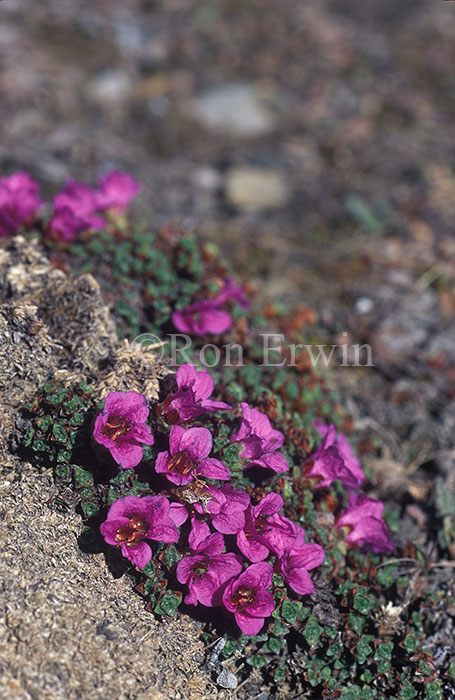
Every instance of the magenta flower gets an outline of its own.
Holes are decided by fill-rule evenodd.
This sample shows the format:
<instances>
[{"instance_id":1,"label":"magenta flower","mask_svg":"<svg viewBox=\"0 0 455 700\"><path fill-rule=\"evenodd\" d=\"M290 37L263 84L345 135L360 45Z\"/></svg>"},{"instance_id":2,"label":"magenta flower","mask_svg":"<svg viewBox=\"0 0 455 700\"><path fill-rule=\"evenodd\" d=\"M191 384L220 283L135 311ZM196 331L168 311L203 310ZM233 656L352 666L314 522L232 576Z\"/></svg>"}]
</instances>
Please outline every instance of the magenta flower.
<instances>
[{"instance_id":1,"label":"magenta flower","mask_svg":"<svg viewBox=\"0 0 455 700\"><path fill-rule=\"evenodd\" d=\"M104 220L98 217L78 217L68 208L61 208L55 212L49 224L49 233L51 238L66 242L76 239L81 232L91 230L99 230L104 228L105 224Z\"/></svg>"},{"instance_id":2,"label":"magenta flower","mask_svg":"<svg viewBox=\"0 0 455 700\"><path fill-rule=\"evenodd\" d=\"M224 534L237 534L245 525L245 512L250 504L250 496L246 493L232 488L228 483L219 488L209 485L206 490L213 496L204 509L200 504L194 504L195 510L201 514L208 512L212 515L211 521L216 530Z\"/></svg>"},{"instance_id":3,"label":"magenta flower","mask_svg":"<svg viewBox=\"0 0 455 700\"><path fill-rule=\"evenodd\" d=\"M269 555L271 551L280 556L295 542L299 534L303 532L299 526L277 512L283 507L283 499L278 493L269 493L255 506L250 506L245 513L245 527L237 533L237 545L244 555L252 562L258 562L263 560Z\"/></svg>"},{"instance_id":4,"label":"magenta flower","mask_svg":"<svg viewBox=\"0 0 455 700\"><path fill-rule=\"evenodd\" d=\"M181 559L177 566L176 573L178 581L189 585L189 593L185 598L184 603L196 605L199 601L204 606L211 607L222 604L222 595L226 582L239 574L242 570L242 558L238 555L231 553L223 553L224 547L223 535L219 533L210 534L209 526L193 518L191 531L189 537L190 555Z\"/></svg>"},{"instance_id":5,"label":"magenta flower","mask_svg":"<svg viewBox=\"0 0 455 700\"><path fill-rule=\"evenodd\" d=\"M172 320L175 326L180 332L203 336L206 334L221 334L229 330L232 325L233 321L231 314L218 308L230 300L238 304L247 309L249 303L243 289L237 286L230 279L226 279L224 287L215 298L196 302L184 308L174 312L172 315Z\"/></svg>"},{"instance_id":6,"label":"magenta flower","mask_svg":"<svg viewBox=\"0 0 455 700\"><path fill-rule=\"evenodd\" d=\"M70 210L75 216L80 218L91 217L98 209L97 191L84 184L69 180L66 184L61 192L54 197L54 207L56 211L60 211L66 209Z\"/></svg>"},{"instance_id":7,"label":"magenta flower","mask_svg":"<svg viewBox=\"0 0 455 700\"><path fill-rule=\"evenodd\" d=\"M258 409L250 407L247 403L241 402L242 420L239 430L230 439L235 442L242 442L243 446L240 457L246 461L244 469L255 465L271 469L276 472L283 472L288 470L289 466L284 456L276 451L282 447L284 440L284 434L272 428L269 418Z\"/></svg>"},{"instance_id":8,"label":"magenta flower","mask_svg":"<svg viewBox=\"0 0 455 700\"><path fill-rule=\"evenodd\" d=\"M217 298L218 303L221 304L230 301L239 305L245 309L249 307L249 301L243 288L235 284L231 278L227 278L223 287L220 291Z\"/></svg>"},{"instance_id":9,"label":"magenta flower","mask_svg":"<svg viewBox=\"0 0 455 700\"><path fill-rule=\"evenodd\" d=\"M122 555L128 559L139 568L146 566L151 559L152 551L145 539L157 540L161 542L177 542L179 537L178 531L170 515L170 503L163 495L141 497L127 496L116 501L110 506L106 521L99 526L101 533L108 544L121 547Z\"/></svg>"},{"instance_id":10,"label":"magenta flower","mask_svg":"<svg viewBox=\"0 0 455 700\"><path fill-rule=\"evenodd\" d=\"M178 369L176 377L178 389L176 393L170 394L162 404L162 412L170 422L175 423L179 421L184 422L190 421L207 412L215 411L221 409L229 409L233 408L224 402L208 399L214 390L214 381L208 371L204 370L198 370L191 364L185 364Z\"/></svg>"},{"instance_id":11,"label":"magenta flower","mask_svg":"<svg viewBox=\"0 0 455 700\"><path fill-rule=\"evenodd\" d=\"M14 235L22 225L30 222L36 215L38 211L43 205L43 202L37 195L39 185L25 172L18 172L0 179L0 237L4 237Z\"/></svg>"},{"instance_id":12,"label":"magenta flower","mask_svg":"<svg viewBox=\"0 0 455 700\"><path fill-rule=\"evenodd\" d=\"M150 429L145 423L149 414L149 409L146 397L136 392L131 391L127 392L110 392L106 399L104 408L102 413L98 415L95 422L93 436L96 442L108 449L116 462L124 469L133 468L139 464L143 456L143 444L153 445L154 439Z\"/></svg>"},{"instance_id":13,"label":"magenta flower","mask_svg":"<svg viewBox=\"0 0 455 700\"><path fill-rule=\"evenodd\" d=\"M209 430L205 428L191 428L187 430L177 425L173 425L170 432L170 451L160 452L157 457L155 467L156 472L165 474L170 481L178 485L188 484L197 476L204 476L215 479L228 480L231 476L228 468L219 460L212 458L208 458L212 448L212 436Z\"/></svg>"},{"instance_id":14,"label":"magenta flower","mask_svg":"<svg viewBox=\"0 0 455 700\"><path fill-rule=\"evenodd\" d=\"M365 475L361 467L360 462L355 455L349 442L343 433L336 434L334 425L332 424L328 426L316 420L315 419L314 424L321 436L329 438L327 446L334 445L338 448L339 453L349 471L352 473L357 480L359 485L364 481Z\"/></svg>"},{"instance_id":15,"label":"magenta flower","mask_svg":"<svg viewBox=\"0 0 455 700\"><path fill-rule=\"evenodd\" d=\"M250 636L258 634L263 625L265 619L271 615L275 608L273 596L268 590L272 582L273 570L268 562L260 562L250 566L237 578L230 581L223 594L223 603L230 612L234 613L235 619L239 627L244 634Z\"/></svg>"},{"instance_id":16,"label":"magenta flower","mask_svg":"<svg viewBox=\"0 0 455 700\"><path fill-rule=\"evenodd\" d=\"M356 494L350 493L348 507L344 514L337 520L335 524L337 528L347 527L351 530L345 539L348 544L359 547L367 551L372 551L377 553L394 551L395 546L391 538L389 530L382 516L384 506L383 502L377 500L369 497L362 493Z\"/></svg>"},{"instance_id":17,"label":"magenta flower","mask_svg":"<svg viewBox=\"0 0 455 700\"><path fill-rule=\"evenodd\" d=\"M143 189L141 184L130 175L126 173L118 171L111 171L102 176L98 182L99 188L96 194L97 209L104 211L111 209L121 214L125 212L131 200Z\"/></svg>"},{"instance_id":18,"label":"magenta flower","mask_svg":"<svg viewBox=\"0 0 455 700\"><path fill-rule=\"evenodd\" d=\"M64 241L74 240L83 230L99 230L104 228L106 222L100 217L94 215L98 207L96 191L84 184L70 180L59 194L54 197L54 215L49 224L49 232L53 238Z\"/></svg>"},{"instance_id":19,"label":"magenta flower","mask_svg":"<svg viewBox=\"0 0 455 700\"><path fill-rule=\"evenodd\" d=\"M293 544L289 547L277 561L276 566L277 573L281 573L286 583L297 593L301 595L312 593L314 590L314 585L307 571L320 565L324 561L325 555L323 548L320 545L312 543L305 543L305 532L301 528L299 533Z\"/></svg>"},{"instance_id":20,"label":"magenta flower","mask_svg":"<svg viewBox=\"0 0 455 700\"><path fill-rule=\"evenodd\" d=\"M318 480L313 488L324 488L328 487L336 480L340 480L346 488L358 489L364 478L364 474L352 453L350 446L346 447L347 440L341 442L341 449L338 443L334 426L332 425L327 428L325 436L321 444L316 451L303 465L305 475L310 478L314 478Z\"/></svg>"},{"instance_id":21,"label":"magenta flower","mask_svg":"<svg viewBox=\"0 0 455 700\"><path fill-rule=\"evenodd\" d=\"M184 523L188 518L188 512L186 507L183 503L173 502L170 505L170 510L169 514L175 525L178 527Z\"/></svg>"},{"instance_id":22,"label":"magenta flower","mask_svg":"<svg viewBox=\"0 0 455 700\"><path fill-rule=\"evenodd\" d=\"M180 310L176 311L172 314L172 320L175 326L180 332L203 336L206 334L221 334L228 330L231 326L233 321L231 316L227 311L219 310L217 301L209 299L201 302L196 302Z\"/></svg>"}]
</instances>

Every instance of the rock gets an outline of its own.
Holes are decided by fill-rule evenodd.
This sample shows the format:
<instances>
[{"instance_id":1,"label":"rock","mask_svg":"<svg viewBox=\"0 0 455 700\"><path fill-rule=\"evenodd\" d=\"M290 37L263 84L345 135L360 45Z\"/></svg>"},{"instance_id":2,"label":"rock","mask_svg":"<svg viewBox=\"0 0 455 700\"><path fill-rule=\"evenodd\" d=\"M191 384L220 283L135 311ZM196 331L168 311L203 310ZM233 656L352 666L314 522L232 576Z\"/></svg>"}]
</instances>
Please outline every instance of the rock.
<instances>
[{"instance_id":1,"label":"rock","mask_svg":"<svg viewBox=\"0 0 455 700\"><path fill-rule=\"evenodd\" d=\"M367 297L360 297L355 304L355 311L361 315L370 313L374 308L374 302L371 298Z\"/></svg>"},{"instance_id":2,"label":"rock","mask_svg":"<svg viewBox=\"0 0 455 700\"><path fill-rule=\"evenodd\" d=\"M132 86L130 78L128 74L122 71L116 70L106 70L94 77L89 83L87 87L87 93L92 100L102 106L110 106L117 105L127 100L130 95L132 90Z\"/></svg>"},{"instance_id":3,"label":"rock","mask_svg":"<svg viewBox=\"0 0 455 700\"><path fill-rule=\"evenodd\" d=\"M78 547L77 538L81 531L80 516L73 511L61 513L53 504L58 493L48 472L40 474L29 464L22 464L20 479L1 479L0 486L2 505L2 527L0 535L0 564L2 575L2 595L0 605L0 665L2 669L0 700L17 700L35 697L44 700L97 700L108 698L147 700L222 698L221 693L211 689L207 675L199 669L205 655L202 642L197 641L198 634L195 623L186 618L161 623L144 610L143 601L133 593L129 577L114 578L102 553L87 555Z\"/></svg>"},{"instance_id":4,"label":"rock","mask_svg":"<svg viewBox=\"0 0 455 700\"><path fill-rule=\"evenodd\" d=\"M235 689L238 685L238 681L235 675L226 668L223 669L218 676L216 681L219 686L223 688L231 689Z\"/></svg>"},{"instance_id":5,"label":"rock","mask_svg":"<svg viewBox=\"0 0 455 700\"><path fill-rule=\"evenodd\" d=\"M219 171L209 166L194 168L193 179L196 186L202 190L213 191L218 189L221 185L222 179Z\"/></svg>"},{"instance_id":6,"label":"rock","mask_svg":"<svg viewBox=\"0 0 455 700\"><path fill-rule=\"evenodd\" d=\"M210 129L244 137L251 137L260 136L268 133L274 129L276 122L275 114L260 96L254 85L239 83L234 83L221 86L210 90L191 100L186 103L189 114L196 119L204 126Z\"/></svg>"},{"instance_id":7,"label":"rock","mask_svg":"<svg viewBox=\"0 0 455 700\"><path fill-rule=\"evenodd\" d=\"M0 534L0 563L2 594L0 602L0 666L2 673L0 700L38 697L42 700L98 700L102 698L161 700L172 697L178 700L226 700L228 691L217 689L201 669L205 653L196 623L185 617L160 623L144 609L143 601L133 592L129 577L114 578L102 553L87 554L76 543L83 524L73 508L62 514L54 504L60 493L50 474L24 461L10 451L15 429L21 424L20 405L33 397L45 381L55 379L63 383L89 382L100 399L110 390L136 390L155 400L158 396L158 377L169 372L150 349L118 340L114 324L96 281L90 275L68 276L51 265L38 241L20 236L0 243L0 493L2 508L2 526Z\"/></svg>"},{"instance_id":8,"label":"rock","mask_svg":"<svg viewBox=\"0 0 455 700\"><path fill-rule=\"evenodd\" d=\"M237 166L228 171L225 184L226 196L230 204L239 209L250 211L262 211L282 207L287 203L290 197L290 192L284 175L278 171L271 169L246 166Z\"/></svg>"}]
</instances>

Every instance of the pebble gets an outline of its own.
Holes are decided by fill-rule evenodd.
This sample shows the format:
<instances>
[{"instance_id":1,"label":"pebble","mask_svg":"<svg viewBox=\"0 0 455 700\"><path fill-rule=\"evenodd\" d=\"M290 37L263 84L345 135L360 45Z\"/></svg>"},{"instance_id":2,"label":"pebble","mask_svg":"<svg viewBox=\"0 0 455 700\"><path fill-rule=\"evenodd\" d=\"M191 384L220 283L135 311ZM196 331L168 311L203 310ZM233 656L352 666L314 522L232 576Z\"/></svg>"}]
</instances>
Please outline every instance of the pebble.
<instances>
[{"instance_id":1,"label":"pebble","mask_svg":"<svg viewBox=\"0 0 455 700\"><path fill-rule=\"evenodd\" d=\"M187 102L188 112L204 126L211 129L243 137L252 137L264 135L272 131L275 127L276 121L275 116L270 107L263 101L254 85L243 83L232 83L208 90L197 97Z\"/></svg>"},{"instance_id":2,"label":"pebble","mask_svg":"<svg viewBox=\"0 0 455 700\"><path fill-rule=\"evenodd\" d=\"M226 668L223 669L218 676L216 681L218 685L223 688L231 689L235 689L238 685L238 681L235 675Z\"/></svg>"},{"instance_id":3,"label":"pebble","mask_svg":"<svg viewBox=\"0 0 455 700\"><path fill-rule=\"evenodd\" d=\"M247 211L260 211L278 208L284 206L290 198L290 191L284 175L279 171L269 168L263 168L248 166L236 166L229 170L226 177L225 190L228 202L236 208Z\"/></svg>"},{"instance_id":4,"label":"pebble","mask_svg":"<svg viewBox=\"0 0 455 700\"><path fill-rule=\"evenodd\" d=\"M361 297L356 301L355 306L355 311L359 314L363 315L368 313L372 311L374 307L374 303L373 300L367 297Z\"/></svg>"},{"instance_id":5,"label":"pebble","mask_svg":"<svg viewBox=\"0 0 455 700\"><path fill-rule=\"evenodd\" d=\"M90 98L102 106L109 106L121 103L129 97L132 89L131 81L129 75L123 71L113 69L104 71L96 75L89 83L87 87L87 92Z\"/></svg>"}]
</instances>

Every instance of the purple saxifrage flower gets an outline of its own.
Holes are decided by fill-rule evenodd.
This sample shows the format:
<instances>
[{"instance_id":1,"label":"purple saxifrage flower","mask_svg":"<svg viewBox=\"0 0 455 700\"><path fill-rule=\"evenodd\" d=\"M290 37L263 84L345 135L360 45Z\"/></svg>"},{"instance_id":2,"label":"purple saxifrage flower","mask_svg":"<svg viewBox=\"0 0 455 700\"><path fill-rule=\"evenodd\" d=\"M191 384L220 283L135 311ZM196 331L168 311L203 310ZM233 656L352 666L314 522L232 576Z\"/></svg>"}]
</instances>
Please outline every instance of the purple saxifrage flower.
<instances>
[{"instance_id":1,"label":"purple saxifrage flower","mask_svg":"<svg viewBox=\"0 0 455 700\"><path fill-rule=\"evenodd\" d=\"M352 473L357 480L359 485L364 481L365 475L361 467L360 462L354 454L353 450L346 436L342 433L336 433L334 424L326 425L316 420L315 419L314 424L320 434L323 438L328 436L330 440L326 443L329 447L331 443L337 447L340 455L349 471Z\"/></svg>"},{"instance_id":2,"label":"purple saxifrage flower","mask_svg":"<svg viewBox=\"0 0 455 700\"><path fill-rule=\"evenodd\" d=\"M223 409L231 409L232 407L223 402L209 399L214 389L214 381L207 370L198 370L191 364L184 364L178 370L176 376L178 391L168 396L161 406L161 411L168 420L173 423L190 421L205 413Z\"/></svg>"},{"instance_id":3,"label":"purple saxifrage flower","mask_svg":"<svg viewBox=\"0 0 455 700\"><path fill-rule=\"evenodd\" d=\"M265 619L271 615L275 608L273 596L268 590L272 582L273 569L266 561L250 565L238 578L230 580L223 594L223 604L230 612L234 613L235 619L239 627L244 634L250 636L258 634L264 623Z\"/></svg>"},{"instance_id":4,"label":"purple saxifrage flower","mask_svg":"<svg viewBox=\"0 0 455 700\"><path fill-rule=\"evenodd\" d=\"M93 434L95 441L108 449L116 462L124 469L132 468L138 465L142 459L143 453L143 444L153 445L154 439L150 429L145 423L149 414L149 409L146 397L136 392L130 391L128 392L110 392L107 397L103 411L96 419Z\"/></svg>"},{"instance_id":5,"label":"purple saxifrage flower","mask_svg":"<svg viewBox=\"0 0 455 700\"><path fill-rule=\"evenodd\" d=\"M329 487L335 480L340 480L346 488L358 489L364 478L364 474L360 467L360 465L354 456L347 440L341 441L341 448L338 443L338 439L345 436L336 436L335 428L332 424L327 429L321 444L313 455L305 461L303 467L306 477L317 479L317 483L313 487L317 489Z\"/></svg>"},{"instance_id":6,"label":"purple saxifrage flower","mask_svg":"<svg viewBox=\"0 0 455 700\"><path fill-rule=\"evenodd\" d=\"M292 545L302 530L299 526L278 512L283 506L283 499L278 493L269 493L255 506L250 506L245 513L245 527L237 533L237 545L244 555L252 562L258 562L264 560L272 552L280 556Z\"/></svg>"},{"instance_id":7,"label":"purple saxifrage flower","mask_svg":"<svg viewBox=\"0 0 455 700\"><path fill-rule=\"evenodd\" d=\"M196 605L199 601L204 606L211 607L222 604L222 595L226 582L239 574L242 570L242 557L233 553L223 553L224 547L224 541L222 533L215 533L211 534L208 525L193 518L191 531L189 537L190 555L181 559L177 566L176 573L179 582L189 584L189 593L185 599L184 603Z\"/></svg>"},{"instance_id":8,"label":"purple saxifrage flower","mask_svg":"<svg viewBox=\"0 0 455 700\"><path fill-rule=\"evenodd\" d=\"M277 572L281 574L288 585L297 593L301 595L312 593L314 590L314 585L307 571L320 565L324 561L325 555L323 548L319 545L314 543L305 543L305 532L301 528L298 536L292 545L284 551L283 555L277 560L276 567Z\"/></svg>"},{"instance_id":9,"label":"purple saxifrage flower","mask_svg":"<svg viewBox=\"0 0 455 700\"><path fill-rule=\"evenodd\" d=\"M211 496L210 500L204 508L199 504L194 504L195 511L201 514L208 512L212 516L211 521L214 528L224 534L237 534L245 525L245 512L250 504L250 498L248 494L233 488L228 483L219 488L211 485L207 486L207 491Z\"/></svg>"},{"instance_id":10,"label":"purple saxifrage flower","mask_svg":"<svg viewBox=\"0 0 455 700\"><path fill-rule=\"evenodd\" d=\"M282 432L272 428L269 418L258 409L250 407L247 403L241 402L242 420L240 428L232 437L231 441L244 443L240 457L246 461L245 469L256 465L271 469L276 472L283 472L288 470L289 466L284 456L277 451L283 446L284 436Z\"/></svg>"},{"instance_id":11,"label":"purple saxifrage flower","mask_svg":"<svg viewBox=\"0 0 455 700\"><path fill-rule=\"evenodd\" d=\"M160 452L157 457L155 467L156 472L165 474L170 481L178 485L184 485L189 483L197 476L204 476L215 479L228 480L231 476L228 468L219 460L208 457L212 448L212 436L209 430L205 428L191 428L187 430L180 426L174 424L171 429L169 441L170 451Z\"/></svg>"},{"instance_id":12,"label":"purple saxifrage flower","mask_svg":"<svg viewBox=\"0 0 455 700\"><path fill-rule=\"evenodd\" d=\"M150 546L144 539L157 540L161 542L178 542L179 533L170 513L171 506L167 498L161 495L141 497L129 496L119 499L111 505L105 522L101 524L100 529L101 533L108 544L121 547L122 554L139 568L143 568L150 561L152 553Z\"/></svg>"},{"instance_id":13,"label":"purple saxifrage flower","mask_svg":"<svg viewBox=\"0 0 455 700\"><path fill-rule=\"evenodd\" d=\"M130 175L126 173L118 171L110 171L101 177L98 182L99 187L96 193L96 197L97 209L104 211L109 210L113 210L120 214L124 213L132 199L140 193L142 189L142 185Z\"/></svg>"},{"instance_id":14,"label":"purple saxifrage flower","mask_svg":"<svg viewBox=\"0 0 455 700\"><path fill-rule=\"evenodd\" d=\"M4 237L14 235L22 225L31 221L43 205L43 201L37 196L38 188L38 184L25 172L18 172L0 179L0 237Z\"/></svg>"},{"instance_id":15,"label":"purple saxifrage flower","mask_svg":"<svg viewBox=\"0 0 455 700\"><path fill-rule=\"evenodd\" d=\"M184 308L174 312L172 315L172 320L175 326L180 332L203 336L206 334L222 334L231 328L233 321L231 314L228 312L219 308L228 301L232 301L247 309L249 303L243 289L237 286L229 279L227 279L223 288L215 298L196 302Z\"/></svg>"},{"instance_id":16,"label":"purple saxifrage flower","mask_svg":"<svg viewBox=\"0 0 455 700\"><path fill-rule=\"evenodd\" d=\"M381 501L368 497L364 493L355 494L350 492L348 507L344 514L335 522L336 528L349 527L350 531L344 540L350 545L359 547L367 551L372 551L377 553L394 551L395 546L391 538L389 530L382 516L384 505Z\"/></svg>"},{"instance_id":17,"label":"purple saxifrage flower","mask_svg":"<svg viewBox=\"0 0 455 700\"><path fill-rule=\"evenodd\" d=\"M59 194L54 197L54 215L49 224L49 230L51 237L64 241L73 240L80 233L85 230L99 230L104 228L105 222L103 218L94 215L98 208L97 191L83 184L70 180Z\"/></svg>"}]
</instances>

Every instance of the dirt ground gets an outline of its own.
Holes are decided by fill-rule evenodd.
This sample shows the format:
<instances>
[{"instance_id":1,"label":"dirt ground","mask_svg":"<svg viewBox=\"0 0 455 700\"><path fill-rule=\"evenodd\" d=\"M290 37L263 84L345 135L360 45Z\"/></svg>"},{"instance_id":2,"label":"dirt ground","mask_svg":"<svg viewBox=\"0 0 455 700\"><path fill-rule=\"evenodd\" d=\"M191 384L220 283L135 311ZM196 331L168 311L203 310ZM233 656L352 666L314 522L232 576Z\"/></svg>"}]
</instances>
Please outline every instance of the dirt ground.
<instances>
[{"instance_id":1,"label":"dirt ground","mask_svg":"<svg viewBox=\"0 0 455 700\"><path fill-rule=\"evenodd\" d=\"M172 220L220 245L242 278L255 281L258 297L309 305L319 312L319 333L330 343L370 343L375 367L332 367L326 372L354 416L357 434L382 438L382 453L370 466L379 482L379 494L391 502L406 503L406 523L417 539L431 542L435 479L455 493L455 293L453 138L450 94L453 89L453 3L440 0L383 0L379 3L332 0L305 3L295 0L99 0L96 4L88 0L3 0L0 6L0 165L3 174L28 169L50 196L70 177L92 183L101 172L114 167L129 171L145 185L134 210L153 227Z\"/></svg>"}]
</instances>

